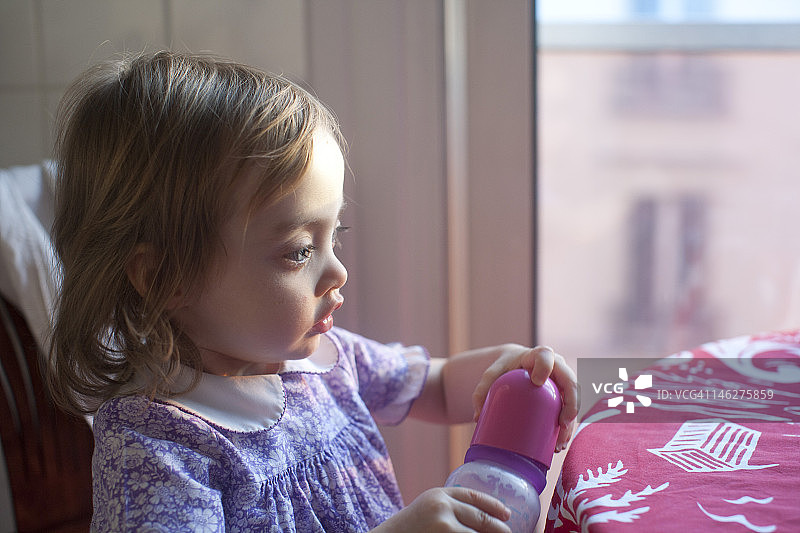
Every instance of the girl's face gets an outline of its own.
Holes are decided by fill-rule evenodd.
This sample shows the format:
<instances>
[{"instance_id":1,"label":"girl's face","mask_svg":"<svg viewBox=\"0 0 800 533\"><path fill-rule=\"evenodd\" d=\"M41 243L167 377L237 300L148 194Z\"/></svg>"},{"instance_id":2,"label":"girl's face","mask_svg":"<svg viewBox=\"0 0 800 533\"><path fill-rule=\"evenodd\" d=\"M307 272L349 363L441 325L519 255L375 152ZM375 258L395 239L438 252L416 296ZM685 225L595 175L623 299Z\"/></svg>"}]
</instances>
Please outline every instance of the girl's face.
<instances>
[{"instance_id":1,"label":"girl's face","mask_svg":"<svg viewBox=\"0 0 800 533\"><path fill-rule=\"evenodd\" d=\"M310 164L297 189L277 202L254 211L248 217L248 205L259 176L252 172L239 181L234 192L236 212L221 228L223 249L212 263L212 274L202 291L187 293L173 316L201 351L205 372L223 375L263 374L276 372L283 361L308 357L318 348L321 334L332 328L331 314L344 302L339 290L347 281L347 272L333 252L343 203L344 162L341 151L330 133L318 132L315 136Z\"/></svg>"}]
</instances>

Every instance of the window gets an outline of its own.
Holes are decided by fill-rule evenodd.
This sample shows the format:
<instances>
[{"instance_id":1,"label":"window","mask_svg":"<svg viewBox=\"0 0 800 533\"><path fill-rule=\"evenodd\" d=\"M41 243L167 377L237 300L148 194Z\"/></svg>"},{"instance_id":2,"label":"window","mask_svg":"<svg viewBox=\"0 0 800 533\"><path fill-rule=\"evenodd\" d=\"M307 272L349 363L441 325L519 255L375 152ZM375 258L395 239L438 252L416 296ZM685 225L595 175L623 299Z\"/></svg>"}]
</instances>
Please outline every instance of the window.
<instances>
[{"instance_id":1,"label":"window","mask_svg":"<svg viewBox=\"0 0 800 533\"><path fill-rule=\"evenodd\" d=\"M664 355L716 338L800 326L800 208L799 143L800 139L800 3L792 0L700 0L540 0L537 4L538 37L539 239L539 337L570 357L644 357Z\"/></svg>"}]
</instances>

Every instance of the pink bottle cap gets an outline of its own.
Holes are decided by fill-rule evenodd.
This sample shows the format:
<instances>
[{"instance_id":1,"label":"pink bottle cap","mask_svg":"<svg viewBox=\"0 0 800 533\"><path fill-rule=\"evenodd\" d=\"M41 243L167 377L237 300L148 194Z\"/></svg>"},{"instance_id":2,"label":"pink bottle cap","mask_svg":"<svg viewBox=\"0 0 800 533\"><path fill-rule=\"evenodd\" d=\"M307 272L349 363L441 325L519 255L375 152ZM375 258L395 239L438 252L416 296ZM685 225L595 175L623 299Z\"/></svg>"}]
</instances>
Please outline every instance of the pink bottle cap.
<instances>
[{"instance_id":1,"label":"pink bottle cap","mask_svg":"<svg viewBox=\"0 0 800 533\"><path fill-rule=\"evenodd\" d=\"M511 451L550 467L559 430L558 420L561 408L561 396L555 384L549 377L541 387L533 384L527 370L517 369L505 373L493 383L481 411L472 440L471 445L486 445Z\"/></svg>"}]
</instances>

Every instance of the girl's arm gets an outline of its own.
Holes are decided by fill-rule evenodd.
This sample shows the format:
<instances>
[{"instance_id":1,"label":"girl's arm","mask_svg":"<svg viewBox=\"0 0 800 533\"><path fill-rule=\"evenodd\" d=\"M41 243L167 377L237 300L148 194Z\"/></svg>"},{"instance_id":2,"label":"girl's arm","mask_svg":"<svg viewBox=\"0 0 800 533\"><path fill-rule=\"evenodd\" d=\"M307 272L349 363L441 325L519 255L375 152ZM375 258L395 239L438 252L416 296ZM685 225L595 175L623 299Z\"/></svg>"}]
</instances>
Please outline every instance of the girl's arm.
<instances>
[{"instance_id":1,"label":"girl's arm","mask_svg":"<svg viewBox=\"0 0 800 533\"><path fill-rule=\"evenodd\" d=\"M556 383L564 400L559 420L560 429L555 451L563 449L571 437L573 422L579 411L579 397L576 376L563 357L547 347L529 348L512 343L498 346L466 351L447 358L432 358L428 377L422 392L411 408L410 416L427 421L449 424L469 422L475 420L486 398L490 386L500 375L517 368L523 368L529 371L534 384L542 385L548 376Z\"/></svg>"}]
</instances>

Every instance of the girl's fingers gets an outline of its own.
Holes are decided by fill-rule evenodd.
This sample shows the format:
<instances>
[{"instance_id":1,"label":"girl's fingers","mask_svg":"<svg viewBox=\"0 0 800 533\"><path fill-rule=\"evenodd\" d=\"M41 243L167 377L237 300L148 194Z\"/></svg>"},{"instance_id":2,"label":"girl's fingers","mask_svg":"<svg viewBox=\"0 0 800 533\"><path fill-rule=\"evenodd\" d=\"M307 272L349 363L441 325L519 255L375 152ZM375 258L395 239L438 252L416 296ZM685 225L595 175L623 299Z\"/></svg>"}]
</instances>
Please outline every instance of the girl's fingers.
<instances>
[{"instance_id":1,"label":"girl's fingers","mask_svg":"<svg viewBox=\"0 0 800 533\"><path fill-rule=\"evenodd\" d=\"M565 425L573 420L577 417L580 407L580 402L579 385L573 369L569 367L563 357L558 354L551 376L553 380L559 387L562 397L563 405L560 416L560 424Z\"/></svg>"},{"instance_id":2,"label":"girl's fingers","mask_svg":"<svg viewBox=\"0 0 800 533\"><path fill-rule=\"evenodd\" d=\"M537 357L529 355L539 348L530 349L519 345L510 344L502 346L502 350L499 355L495 360L484 372L473 393L473 405L475 410L474 417L476 421L491 386L499 377L509 371L519 368L532 368L533 362ZM529 366L525 366L524 361L525 357L530 357Z\"/></svg>"},{"instance_id":3,"label":"girl's fingers","mask_svg":"<svg viewBox=\"0 0 800 533\"><path fill-rule=\"evenodd\" d=\"M562 398L562 407L559 417L559 434L557 438L556 452L563 450L571 438L574 428L574 421L577 417L580 407L580 393L575 372L569 366L563 356L557 354L550 348L546 346L539 346L529 349L513 345L509 345L506 349L506 353L497 358L484 373L473 394L474 417L476 421L492 384L503 374L509 371L520 367L526 369L530 373L532 382L538 386L543 385L549 376L559 388Z\"/></svg>"},{"instance_id":4,"label":"girl's fingers","mask_svg":"<svg viewBox=\"0 0 800 533\"><path fill-rule=\"evenodd\" d=\"M573 432L574 422L579 412L580 406L579 386L575 372L567 363L563 356L557 354L550 348L546 346L537 346L521 357L521 366L529 371L533 383L541 387L549 376L558 387L562 397L562 407L559 417L559 432L556 443L556 451L562 451L570 440Z\"/></svg>"},{"instance_id":5,"label":"girl's fingers","mask_svg":"<svg viewBox=\"0 0 800 533\"><path fill-rule=\"evenodd\" d=\"M510 533L510 528L504 522L510 518L510 511L502 502L491 496L478 491L453 486L451 496L465 505L456 505L453 510L455 517L461 524L474 531L484 533Z\"/></svg>"},{"instance_id":6,"label":"girl's fingers","mask_svg":"<svg viewBox=\"0 0 800 533\"><path fill-rule=\"evenodd\" d=\"M474 420L477 421L478 416L491 386L498 377L517 366L513 366L507 369L509 359L501 356L490 365L483 374L473 393L472 397L474 409Z\"/></svg>"},{"instance_id":7,"label":"girl's fingers","mask_svg":"<svg viewBox=\"0 0 800 533\"><path fill-rule=\"evenodd\" d=\"M554 382L558 385L562 398L562 407L559 418L559 424L560 428L556 446L556 451L560 451L564 449L571 438L574 426L573 422L576 419L580 409L580 388L575 374L572 368L569 367L562 356L556 355L553 371L551 376Z\"/></svg>"},{"instance_id":8,"label":"girl's fingers","mask_svg":"<svg viewBox=\"0 0 800 533\"><path fill-rule=\"evenodd\" d=\"M522 367L528 371L534 384L538 386L542 386L553 371L556 357L556 355L552 348L545 346L538 346L533 348L523 355L520 362Z\"/></svg>"}]
</instances>

